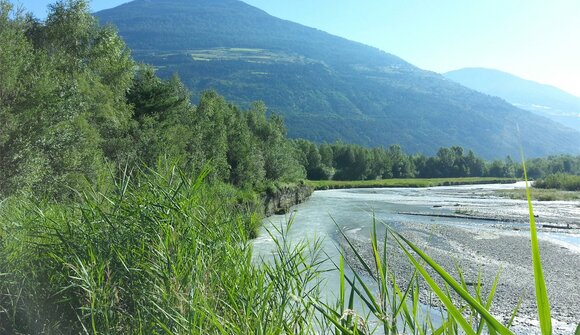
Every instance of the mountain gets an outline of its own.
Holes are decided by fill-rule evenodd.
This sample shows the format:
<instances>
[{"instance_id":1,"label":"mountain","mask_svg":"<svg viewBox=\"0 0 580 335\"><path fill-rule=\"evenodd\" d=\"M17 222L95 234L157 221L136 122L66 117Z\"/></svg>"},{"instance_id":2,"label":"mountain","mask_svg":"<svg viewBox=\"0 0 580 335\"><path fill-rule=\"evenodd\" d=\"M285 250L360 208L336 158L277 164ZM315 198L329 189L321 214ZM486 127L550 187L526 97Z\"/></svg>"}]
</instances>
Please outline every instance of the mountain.
<instances>
[{"instance_id":1,"label":"mountain","mask_svg":"<svg viewBox=\"0 0 580 335\"><path fill-rule=\"evenodd\" d=\"M553 86L539 83L521 78L508 73L493 69L479 68L464 68L445 73L444 76L465 86L487 94L500 97L504 99L517 107L528 110L551 119L580 132L580 97L575 96Z\"/></svg>"},{"instance_id":2,"label":"mountain","mask_svg":"<svg viewBox=\"0 0 580 335\"><path fill-rule=\"evenodd\" d=\"M167 77L177 72L196 97L203 90L214 89L230 100L244 107L257 100L263 100L270 110L283 115L291 137L301 137L320 142L340 140L370 146L385 146L397 143L410 152L434 153L441 146L461 145L488 159L518 154L519 138L529 157L566 152L580 153L580 134L541 117L515 107L498 98L488 96L464 87L438 74L422 70L395 56L375 48L334 36L319 30L276 18L261 10L236 0L137 0L117 7L95 13L102 23L114 23L138 60L155 65L160 75ZM522 136L516 131L518 124Z\"/></svg>"}]
</instances>

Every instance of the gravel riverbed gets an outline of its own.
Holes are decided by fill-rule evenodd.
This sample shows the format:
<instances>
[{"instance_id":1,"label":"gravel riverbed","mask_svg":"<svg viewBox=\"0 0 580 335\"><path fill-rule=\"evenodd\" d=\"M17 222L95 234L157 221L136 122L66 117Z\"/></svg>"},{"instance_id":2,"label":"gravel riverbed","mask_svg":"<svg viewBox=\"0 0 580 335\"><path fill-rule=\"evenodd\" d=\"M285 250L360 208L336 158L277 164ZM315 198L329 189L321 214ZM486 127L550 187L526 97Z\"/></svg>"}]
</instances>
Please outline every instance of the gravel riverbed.
<instances>
[{"instance_id":1,"label":"gravel riverbed","mask_svg":"<svg viewBox=\"0 0 580 335\"><path fill-rule=\"evenodd\" d=\"M530 244L529 232L515 231L504 229L475 229L448 225L428 225L408 223L397 223L397 230L423 250L450 273L456 275L456 263L462 268L466 282L476 283L481 272L484 296L487 295L497 274L501 270L499 281L491 312L506 324L521 297L522 301L513 329L522 334L531 334L538 333L534 283ZM554 334L573 334L575 327L580 321L580 251L546 239L539 239L544 274L552 310ZM397 247L392 246L389 252L396 253L390 268L397 273L398 278L410 278L412 271L411 265ZM347 236L371 263L370 239L354 233L349 235L347 230ZM346 245L341 243L348 256L350 263L357 267L356 261ZM421 301L428 304L430 300L425 283Z\"/></svg>"},{"instance_id":2,"label":"gravel riverbed","mask_svg":"<svg viewBox=\"0 0 580 335\"><path fill-rule=\"evenodd\" d=\"M428 188L360 189L317 191L304 203L296 207L293 228L288 234L288 241L301 241L305 239L321 238L321 249L334 263L338 263L340 249L344 250L350 263L356 270L357 266L352 253L337 230L337 225L371 263L370 231L373 221L384 222L418 245L450 273L456 277L455 263L462 267L466 282L476 282L480 272L483 284L483 295L487 296L497 273L502 269L491 311L502 323L507 323L521 296L522 303L512 329L518 334L539 334L530 244L527 202L499 196L505 190L524 192L522 183L506 185L474 185ZM554 334L572 334L580 321L580 201L534 201L543 268L552 311ZM392 270L396 271L398 280L411 277L412 269L405 255L391 243L389 249ZM327 281L324 293L332 302L338 289L338 273L332 271L323 274ZM264 231L254 244L255 255L268 254L274 244ZM267 218L271 223L283 227L289 218L283 215ZM423 284L422 301L426 304L431 303L427 287Z\"/></svg>"}]
</instances>

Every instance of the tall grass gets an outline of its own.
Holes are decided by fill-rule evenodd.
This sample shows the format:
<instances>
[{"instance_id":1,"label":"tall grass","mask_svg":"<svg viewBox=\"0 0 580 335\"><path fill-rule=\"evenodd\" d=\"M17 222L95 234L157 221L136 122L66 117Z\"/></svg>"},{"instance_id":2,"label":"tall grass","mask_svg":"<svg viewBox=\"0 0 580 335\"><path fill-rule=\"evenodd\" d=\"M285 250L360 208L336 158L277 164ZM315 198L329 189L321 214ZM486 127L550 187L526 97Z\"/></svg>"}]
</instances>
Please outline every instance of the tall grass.
<instances>
[{"instance_id":1,"label":"tall grass","mask_svg":"<svg viewBox=\"0 0 580 335\"><path fill-rule=\"evenodd\" d=\"M166 164L155 170L136 171L117 180L114 191L104 194L95 191L79 193L77 202L67 204L42 202L15 198L3 202L0 214L0 333L15 334L249 334L313 333L313 308L300 302L302 298L313 293L311 283L318 272L303 248L293 249L287 244L281 244L277 251L278 261L267 266L253 264L249 236L261 217L250 212L240 211L238 200L230 187L217 184L208 185L204 180L207 170L196 176L189 176Z\"/></svg>"},{"instance_id":2,"label":"tall grass","mask_svg":"<svg viewBox=\"0 0 580 335\"><path fill-rule=\"evenodd\" d=\"M368 334L372 333L387 334L480 334L486 329L491 334L512 334L508 325L503 325L489 312L499 279L498 273L487 297L482 294L483 284L479 278L475 286L475 296L468 292L468 287L461 269L457 268L459 280L455 279L415 245L388 226L384 225L386 230L382 241L378 238L376 221L374 221L370 241L370 256L366 257L350 240L346 235L342 234L358 264L352 278L344 276L344 264L342 258L338 267L341 274L349 284L350 290L341 282L341 291L339 295L338 308L334 308L330 305L318 303L316 308L336 326L336 334ZM431 291L445 306L446 312L441 313L441 323L432 322L430 314L422 315L419 298L421 289L420 278L422 278ZM394 271L389 269L388 248L400 250L416 270L410 277L405 279L406 286L401 287ZM359 300L364 308L370 311L372 318L365 317L354 311L353 307L355 298ZM439 284L432 276L437 275L444 284ZM372 278L372 285L365 280L364 276Z\"/></svg>"},{"instance_id":3,"label":"tall grass","mask_svg":"<svg viewBox=\"0 0 580 335\"><path fill-rule=\"evenodd\" d=\"M11 198L0 204L0 333L13 334L276 334L483 334L512 334L509 329L518 307L507 324L500 323L490 312L499 276L494 281L487 296L483 294L481 279L470 291L460 268L454 277L409 240L387 226L381 239L377 232L377 222L373 223L368 257L343 235L359 265L349 276L342 256L336 265L340 278L337 303L321 300L319 275L327 271L319 240L302 243L289 240L287 233L294 223L292 217L286 226L271 228L269 233L274 242L273 256L260 262L253 259L250 239L262 218L252 210L253 206L240 200L246 196L230 186L205 182L208 169L195 176L187 175L170 165L161 164L155 170L145 169L128 173L114 181L114 190L79 192L75 203L54 203L23 198ZM551 333L549 307L541 272L535 229L532 233L532 245L540 321L543 334ZM440 324L421 314L420 294L425 284L444 306ZM415 269L411 277L401 282L390 266L392 259L388 250L399 250ZM530 221L534 228L533 211L530 203Z\"/></svg>"},{"instance_id":4,"label":"tall grass","mask_svg":"<svg viewBox=\"0 0 580 335\"><path fill-rule=\"evenodd\" d=\"M524 155L522 149L521 154L524 176L526 187L526 194L529 212L530 223L531 247L534 275L536 298L541 331L543 335L547 335L552 333L552 328L550 308L548 296L543 274L541 259L536 230L535 220L528 181Z\"/></svg>"}]
</instances>

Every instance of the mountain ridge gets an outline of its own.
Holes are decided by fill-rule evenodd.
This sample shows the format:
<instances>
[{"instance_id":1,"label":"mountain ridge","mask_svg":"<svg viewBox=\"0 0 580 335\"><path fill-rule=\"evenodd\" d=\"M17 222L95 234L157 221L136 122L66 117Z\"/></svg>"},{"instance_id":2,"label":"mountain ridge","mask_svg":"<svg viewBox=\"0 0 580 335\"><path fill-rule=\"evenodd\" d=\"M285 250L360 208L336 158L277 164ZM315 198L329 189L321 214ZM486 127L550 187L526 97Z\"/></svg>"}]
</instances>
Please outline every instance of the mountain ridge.
<instances>
[{"instance_id":1,"label":"mountain ridge","mask_svg":"<svg viewBox=\"0 0 580 335\"><path fill-rule=\"evenodd\" d=\"M497 96L520 108L531 111L535 113L546 117L578 131L580 131L580 97L574 95L552 85L544 84L535 81L522 78L501 70L475 67L476 68L463 68L445 73L444 76L453 80L465 86L476 90L486 94Z\"/></svg>"},{"instance_id":2,"label":"mountain ridge","mask_svg":"<svg viewBox=\"0 0 580 335\"><path fill-rule=\"evenodd\" d=\"M197 97L202 90L213 89L243 107L258 99L264 101L269 108L285 118L290 136L307 138L318 142L339 140L370 146L385 146L398 143L407 151L433 154L441 146L461 145L487 158L495 158L518 154L520 137L516 132L516 123L522 131L522 144L531 157L560 153L579 153L580 143L577 134L559 125L514 107L497 98L487 96L466 88L438 74L420 69L396 56L369 46L271 16L261 10L236 0L165 0L161 1L137 0L96 14L103 23L114 23L138 60L153 64L161 76L169 76L176 72Z\"/></svg>"}]
</instances>

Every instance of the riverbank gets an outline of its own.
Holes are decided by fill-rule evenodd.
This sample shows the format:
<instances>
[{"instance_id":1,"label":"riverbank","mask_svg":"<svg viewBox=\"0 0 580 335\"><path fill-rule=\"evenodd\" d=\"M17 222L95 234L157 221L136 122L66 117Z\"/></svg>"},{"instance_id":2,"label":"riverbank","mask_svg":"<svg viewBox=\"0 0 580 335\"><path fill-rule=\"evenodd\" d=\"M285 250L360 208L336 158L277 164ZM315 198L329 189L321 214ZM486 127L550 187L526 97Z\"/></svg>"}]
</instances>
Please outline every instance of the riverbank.
<instances>
[{"instance_id":1,"label":"riverbank","mask_svg":"<svg viewBox=\"0 0 580 335\"><path fill-rule=\"evenodd\" d=\"M262 202L264 210L264 215L267 217L276 214L286 214L290 208L307 200L314 191L312 187L303 183L294 183L292 184L288 184L277 187L273 187L265 191L262 196Z\"/></svg>"},{"instance_id":2,"label":"riverbank","mask_svg":"<svg viewBox=\"0 0 580 335\"><path fill-rule=\"evenodd\" d=\"M554 189L544 189L533 187L531 189L531 196L532 200L543 201L569 201L580 200L580 191L570 191ZM524 190L502 190L497 192L498 195L512 199L526 200L526 194Z\"/></svg>"},{"instance_id":3,"label":"riverbank","mask_svg":"<svg viewBox=\"0 0 580 335\"><path fill-rule=\"evenodd\" d=\"M521 296L523 300L516 321L516 331L521 334L534 334L538 332L533 273L529 237L528 207L525 201L499 197L497 192L524 192L520 184L511 187L510 185L436 188L422 192L418 190L407 195L381 199L414 206L379 218L415 243L450 273L457 277L456 262L462 269L467 282L477 282L477 275L481 273L484 295L488 294L495 277L501 269L499 284L491 312L504 321L508 321ZM578 283L580 279L580 245L578 241L580 237L580 201L534 201L534 207L540 240L540 247L554 324L555 334L571 334L580 320L580 287ZM410 277L413 270L405 255L393 246L390 251L392 263L391 268L400 279ZM344 229L355 245L370 261L372 257L368 234L362 234L345 224ZM431 303L428 288L424 286L422 301L427 304ZM346 251L352 263L352 253L344 241L339 242ZM372 200L374 190L365 197ZM383 195L393 191L384 190Z\"/></svg>"},{"instance_id":4,"label":"riverbank","mask_svg":"<svg viewBox=\"0 0 580 335\"><path fill-rule=\"evenodd\" d=\"M522 189L523 183L516 184L460 186L423 188L391 188L332 190L314 192L308 202L297 207L293 214L294 223L286 238L292 242L317 238L325 255L338 264L341 249L350 251L337 231L337 224L370 261L371 254L369 237L373 219L387 223L423 248L455 276L455 259L462 267L468 282L476 282L478 271L482 270L483 294L487 294L499 269L503 269L491 312L507 323L523 291L525 300L516 320L517 334L538 334L534 293L533 276L529 238L528 208L526 201L504 198L497 195L497 190ZM580 297L579 289L580 275L578 271L580 256L580 226L577 219L580 215L580 201L534 202L545 274L553 312L555 334L572 334L580 313L574 300ZM399 279L410 276L411 269L405 256L396 251L392 238L389 243L393 270ZM256 258L269 255L274 243L264 231L254 244ZM338 289L338 273L328 272L320 276L327 281L325 293L332 302ZM267 223L283 227L289 218L281 214L267 218ZM562 229L546 227L557 223L573 229ZM426 288L421 300L429 304L429 294ZM353 262L352 252L347 252L347 257Z\"/></svg>"},{"instance_id":5,"label":"riverbank","mask_svg":"<svg viewBox=\"0 0 580 335\"><path fill-rule=\"evenodd\" d=\"M466 282L477 283L479 274L483 283L483 296L487 297L496 275L500 272L499 282L491 310L503 323L507 323L520 298L522 302L516 319L515 330L523 334L533 334L536 327L537 313L535 301L533 271L528 233L491 230L480 230L476 233L471 229L448 225L424 225L409 223L398 223L396 229L404 236L412 241L450 273L457 277L456 264L462 269ZM577 269L580 269L580 251L543 238L539 242L554 324L554 334L572 334L580 316L580 288L577 281ZM390 268L401 280L400 285L406 285L404 278L410 278L414 269L398 247L391 245L389 252L391 261ZM369 239L357 234L350 234L346 232L350 240L368 261L372 262L372 251ZM427 286L422 282L423 289L421 299L424 304L439 305L431 299ZM350 249L342 239L341 246L345 249L349 263L360 269Z\"/></svg>"},{"instance_id":6,"label":"riverbank","mask_svg":"<svg viewBox=\"0 0 580 335\"><path fill-rule=\"evenodd\" d=\"M479 177L464 177L462 178L415 178L393 179L371 180L351 181L325 180L313 181L309 180L305 181L305 184L312 187L316 190L340 189L359 188L381 188L404 187L416 188L425 187L464 185L495 184L509 184L518 181L513 178Z\"/></svg>"}]
</instances>

